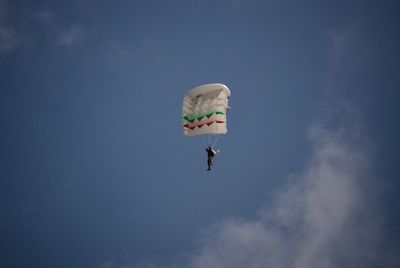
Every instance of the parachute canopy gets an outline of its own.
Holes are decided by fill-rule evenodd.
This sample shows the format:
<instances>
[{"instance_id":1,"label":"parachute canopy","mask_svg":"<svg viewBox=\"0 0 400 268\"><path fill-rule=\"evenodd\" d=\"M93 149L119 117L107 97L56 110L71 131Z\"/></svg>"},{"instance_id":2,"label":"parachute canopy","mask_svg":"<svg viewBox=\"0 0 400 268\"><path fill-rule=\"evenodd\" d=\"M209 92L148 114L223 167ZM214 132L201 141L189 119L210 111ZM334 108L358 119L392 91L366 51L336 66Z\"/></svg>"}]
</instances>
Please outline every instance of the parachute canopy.
<instances>
[{"instance_id":1,"label":"parachute canopy","mask_svg":"<svg viewBox=\"0 0 400 268\"><path fill-rule=\"evenodd\" d=\"M208 84L199 86L188 91L184 98L182 112L183 128L184 136L191 137L202 135L210 135L227 134L227 129L226 114L229 109L228 102L228 96L230 96L230 90L223 84L216 83L214 84Z\"/></svg>"}]
</instances>

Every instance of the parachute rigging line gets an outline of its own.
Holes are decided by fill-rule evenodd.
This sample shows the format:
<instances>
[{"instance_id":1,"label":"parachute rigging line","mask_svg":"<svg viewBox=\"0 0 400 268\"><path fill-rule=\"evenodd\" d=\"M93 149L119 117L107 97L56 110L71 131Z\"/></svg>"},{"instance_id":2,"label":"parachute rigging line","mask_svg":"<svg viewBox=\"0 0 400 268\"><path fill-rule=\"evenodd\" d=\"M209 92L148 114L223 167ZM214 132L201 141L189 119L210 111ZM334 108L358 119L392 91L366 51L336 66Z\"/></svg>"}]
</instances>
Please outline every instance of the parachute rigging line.
<instances>
[{"instance_id":1,"label":"parachute rigging line","mask_svg":"<svg viewBox=\"0 0 400 268\"><path fill-rule=\"evenodd\" d=\"M215 140L212 146L212 148L214 148L218 141L218 139L220 135L217 135Z\"/></svg>"}]
</instances>

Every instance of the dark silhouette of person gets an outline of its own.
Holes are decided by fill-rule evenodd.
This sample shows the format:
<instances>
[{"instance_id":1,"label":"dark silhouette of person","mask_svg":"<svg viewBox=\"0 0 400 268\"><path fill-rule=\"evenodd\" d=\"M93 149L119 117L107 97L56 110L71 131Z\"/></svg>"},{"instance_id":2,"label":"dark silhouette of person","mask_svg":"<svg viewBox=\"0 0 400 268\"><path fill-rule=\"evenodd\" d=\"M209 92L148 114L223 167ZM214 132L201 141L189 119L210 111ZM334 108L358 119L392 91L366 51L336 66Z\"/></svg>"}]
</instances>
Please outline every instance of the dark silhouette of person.
<instances>
[{"instance_id":1,"label":"dark silhouette of person","mask_svg":"<svg viewBox=\"0 0 400 268\"><path fill-rule=\"evenodd\" d=\"M211 146L208 146L206 149L207 153L207 157L208 161L207 159L208 168L207 170L209 171L213 165L212 160L216 153L217 152L213 150Z\"/></svg>"}]
</instances>

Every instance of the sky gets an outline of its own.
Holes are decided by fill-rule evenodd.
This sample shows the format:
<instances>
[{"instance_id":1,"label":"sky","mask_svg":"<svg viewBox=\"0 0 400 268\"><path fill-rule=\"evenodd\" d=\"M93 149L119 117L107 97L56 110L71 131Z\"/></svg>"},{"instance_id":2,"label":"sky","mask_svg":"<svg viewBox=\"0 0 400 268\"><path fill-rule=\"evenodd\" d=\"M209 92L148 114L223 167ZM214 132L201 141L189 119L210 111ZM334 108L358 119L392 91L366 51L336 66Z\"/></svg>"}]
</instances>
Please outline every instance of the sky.
<instances>
[{"instance_id":1,"label":"sky","mask_svg":"<svg viewBox=\"0 0 400 268\"><path fill-rule=\"evenodd\" d=\"M340 0L336 1L186 0L155 1L57 0L0 0L0 267L82 268L186 268L293 267L297 268L364 267L398 267L400 263L400 179L397 160L400 149L399 98L400 72L400 5L395 1ZM206 83L225 83L230 89L230 111L227 116L228 134L220 137L216 146L222 151L215 157L213 170L208 172L204 147L207 137L189 138L183 136L181 114L183 95L192 88Z\"/></svg>"}]
</instances>

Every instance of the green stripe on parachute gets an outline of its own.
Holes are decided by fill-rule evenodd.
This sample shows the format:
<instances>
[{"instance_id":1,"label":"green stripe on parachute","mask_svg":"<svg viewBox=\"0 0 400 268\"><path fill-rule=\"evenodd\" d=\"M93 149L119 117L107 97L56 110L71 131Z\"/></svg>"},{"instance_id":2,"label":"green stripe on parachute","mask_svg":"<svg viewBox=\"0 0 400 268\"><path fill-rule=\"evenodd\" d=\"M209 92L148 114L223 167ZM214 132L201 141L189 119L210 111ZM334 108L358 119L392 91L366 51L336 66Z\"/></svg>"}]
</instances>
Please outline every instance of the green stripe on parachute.
<instances>
[{"instance_id":1,"label":"green stripe on parachute","mask_svg":"<svg viewBox=\"0 0 400 268\"><path fill-rule=\"evenodd\" d=\"M206 113L201 114L197 115L186 115L182 118L185 120L191 123L192 123L197 119L199 121L200 121L206 116L208 119L212 117L214 114L221 115L226 114L223 112L217 111L215 112L206 114Z\"/></svg>"},{"instance_id":2,"label":"green stripe on parachute","mask_svg":"<svg viewBox=\"0 0 400 268\"><path fill-rule=\"evenodd\" d=\"M195 120L195 118L191 118L190 116L186 115L182 118L191 123L193 123Z\"/></svg>"}]
</instances>

